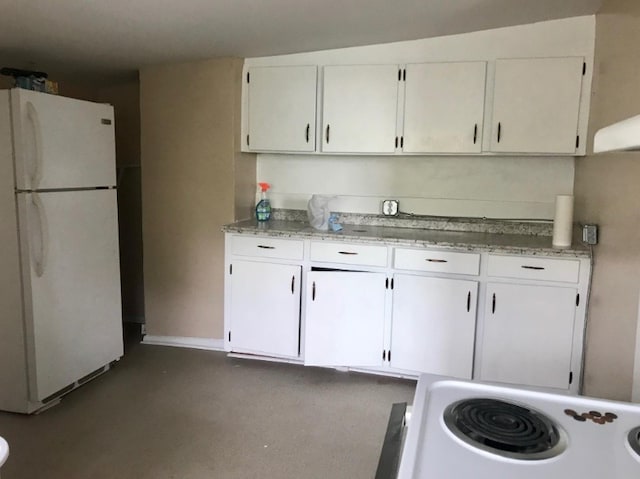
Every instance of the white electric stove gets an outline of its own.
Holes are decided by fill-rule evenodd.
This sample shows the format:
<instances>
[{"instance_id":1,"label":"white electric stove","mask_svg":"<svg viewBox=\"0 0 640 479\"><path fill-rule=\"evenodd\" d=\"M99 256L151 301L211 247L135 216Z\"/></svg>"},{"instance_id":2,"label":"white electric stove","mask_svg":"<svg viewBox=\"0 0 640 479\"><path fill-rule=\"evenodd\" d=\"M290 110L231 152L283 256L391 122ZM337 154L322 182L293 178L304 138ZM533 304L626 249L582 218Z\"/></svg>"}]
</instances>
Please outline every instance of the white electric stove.
<instances>
[{"instance_id":1,"label":"white electric stove","mask_svg":"<svg viewBox=\"0 0 640 479\"><path fill-rule=\"evenodd\" d=\"M402 479L456 479L471 477L475 479L504 478L533 479L564 479L568 477L622 479L640 477L640 405L512 387L458 380L437 378L425 375L419 381L402 451L397 478Z\"/></svg>"}]
</instances>

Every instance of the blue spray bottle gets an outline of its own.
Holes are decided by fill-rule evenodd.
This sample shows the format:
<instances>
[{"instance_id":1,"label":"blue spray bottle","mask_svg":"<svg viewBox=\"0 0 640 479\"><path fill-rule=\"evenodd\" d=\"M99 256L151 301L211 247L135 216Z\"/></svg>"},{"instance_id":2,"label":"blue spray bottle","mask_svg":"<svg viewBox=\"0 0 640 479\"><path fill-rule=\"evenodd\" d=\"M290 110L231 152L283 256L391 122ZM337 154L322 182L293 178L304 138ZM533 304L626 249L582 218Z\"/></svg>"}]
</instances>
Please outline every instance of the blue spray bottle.
<instances>
[{"instance_id":1,"label":"blue spray bottle","mask_svg":"<svg viewBox=\"0 0 640 479\"><path fill-rule=\"evenodd\" d=\"M261 197L260 201L256 204L256 217L258 221L269 221L271 214L271 207L269 199L267 197L267 192L270 187L269 183L258 183L261 189Z\"/></svg>"}]
</instances>

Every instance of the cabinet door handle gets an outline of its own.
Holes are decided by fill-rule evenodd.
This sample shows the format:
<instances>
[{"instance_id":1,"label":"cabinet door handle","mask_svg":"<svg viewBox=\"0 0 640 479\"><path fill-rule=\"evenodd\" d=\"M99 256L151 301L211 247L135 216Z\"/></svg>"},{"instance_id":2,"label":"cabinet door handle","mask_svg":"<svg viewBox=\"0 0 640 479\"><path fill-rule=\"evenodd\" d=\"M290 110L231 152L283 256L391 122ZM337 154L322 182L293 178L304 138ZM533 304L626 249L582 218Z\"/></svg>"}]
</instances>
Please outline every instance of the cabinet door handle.
<instances>
[{"instance_id":1,"label":"cabinet door handle","mask_svg":"<svg viewBox=\"0 0 640 479\"><path fill-rule=\"evenodd\" d=\"M309 143L310 128L310 124L308 123L306 126L306 142Z\"/></svg>"},{"instance_id":2,"label":"cabinet door handle","mask_svg":"<svg viewBox=\"0 0 640 479\"><path fill-rule=\"evenodd\" d=\"M494 292L492 302L492 313L495 313L496 305L496 295Z\"/></svg>"},{"instance_id":3,"label":"cabinet door handle","mask_svg":"<svg viewBox=\"0 0 640 479\"><path fill-rule=\"evenodd\" d=\"M358 253L356 252L342 251L337 252L342 255L358 255Z\"/></svg>"},{"instance_id":4,"label":"cabinet door handle","mask_svg":"<svg viewBox=\"0 0 640 479\"><path fill-rule=\"evenodd\" d=\"M291 285L291 293L294 294L295 288L295 275L292 276Z\"/></svg>"},{"instance_id":5,"label":"cabinet door handle","mask_svg":"<svg viewBox=\"0 0 640 479\"><path fill-rule=\"evenodd\" d=\"M314 281L312 284L312 301L315 301L316 293L316 284Z\"/></svg>"},{"instance_id":6,"label":"cabinet door handle","mask_svg":"<svg viewBox=\"0 0 640 479\"><path fill-rule=\"evenodd\" d=\"M473 143L476 144L477 142L478 124L476 123L474 127Z\"/></svg>"},{"instance_id":7,"label":"cabinet door handle","mask_svg":"<svg viewBox=\"0 0 640 479\"><path fill-rule=\"evenodd\" d=\"M524 269L535 270L543 270L546 268L539 266L535 266L523 265L520 267Z\"/></svg>"},{"instance_id":8,"label":"cabinet door handle","mask_svg":"<svg viewBox=\"0 0 640 479\"><path fill-rule=\"evenodd\" d=\"M273 246L261 245L256 246L261 249L267 249L272 250L276 248Z\"/></svg>"},{"instance_id":9,"label":"cabinet door handle","mask_svg":"<svg viewBox=\"0 0 640 479\"><path fill-rule=\"evenodd\" d=\"M427 258L426 260L427 262L438 263L447 263L448 261L449 260L439 259L431 258Z\"/></svg>"},{"instance_id":10,"label":"cabinet door handle","mask_svg":"<svg viewBox=\"0 0 640 479\"><path fill-rule=\"evenodd\" d=\"M500 143L501 139L501 122L499 122L498 125L497 138L497 142Z\"/></svg>"},{"instance_id":11,"label":"cabinet door handle","mask_svg":"<svg viewBox=\"0 0 640 479\"><path fill-rule=\"evenodd\" d=\"M469 290L467 298L467 312L470 312L471 300L471 293Z\"/></svg>"},{"instance_id":12,"label":"cabinet door handle","mask_svg":"<svg viewBox=\"0 0 640 479\"><path fill-rule=\"evenodd\" d=\"M326 132L325 137L327 145L328 144L330 140L330 126L328 123L326 127Z\"/></svg>"}]
</instances>

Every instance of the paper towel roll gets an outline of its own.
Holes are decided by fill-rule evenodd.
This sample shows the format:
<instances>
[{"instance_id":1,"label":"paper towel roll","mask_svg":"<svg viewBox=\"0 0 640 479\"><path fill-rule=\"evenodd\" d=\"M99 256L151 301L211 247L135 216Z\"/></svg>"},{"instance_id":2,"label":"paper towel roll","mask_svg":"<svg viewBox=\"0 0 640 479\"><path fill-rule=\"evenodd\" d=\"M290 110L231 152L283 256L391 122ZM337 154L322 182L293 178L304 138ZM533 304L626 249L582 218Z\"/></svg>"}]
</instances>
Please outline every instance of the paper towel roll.
<instances>
[{"instance_id":1,"label":"paper towel roll","mask_svg":"<svg viewBox=\"0 0 640 479\"><path fill-rule=\"evenodd\" d=\"M573 225L573 209L574 197L571 195L558 195L556 198L552 245L555 247L567 247L571 246Z\"/></svg>"}]
</instances>

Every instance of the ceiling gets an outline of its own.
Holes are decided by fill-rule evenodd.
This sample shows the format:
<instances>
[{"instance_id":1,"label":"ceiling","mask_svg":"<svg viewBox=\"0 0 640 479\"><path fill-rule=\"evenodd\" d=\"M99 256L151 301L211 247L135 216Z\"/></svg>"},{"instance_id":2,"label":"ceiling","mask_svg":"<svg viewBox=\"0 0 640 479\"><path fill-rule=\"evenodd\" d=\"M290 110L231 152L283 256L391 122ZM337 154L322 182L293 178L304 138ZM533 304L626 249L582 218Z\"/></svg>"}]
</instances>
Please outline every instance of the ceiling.
<instances>
[{"instance_id":1,"label":"ceiling","mask_svg":"<svg viewBox=\"0 0 640 479\"><path fill-rule=\"evenodd\" d=\"M224 56L249 57L318 50L431 37L596 13L604 0L238 0L0 0L0 65L70 74L127 74L147 65L195 60Z\"/></svg>"}]
</instances>

